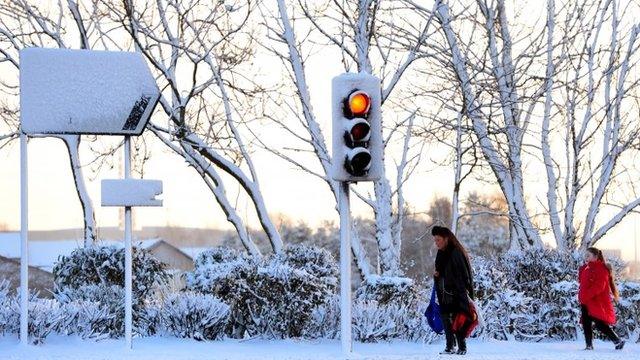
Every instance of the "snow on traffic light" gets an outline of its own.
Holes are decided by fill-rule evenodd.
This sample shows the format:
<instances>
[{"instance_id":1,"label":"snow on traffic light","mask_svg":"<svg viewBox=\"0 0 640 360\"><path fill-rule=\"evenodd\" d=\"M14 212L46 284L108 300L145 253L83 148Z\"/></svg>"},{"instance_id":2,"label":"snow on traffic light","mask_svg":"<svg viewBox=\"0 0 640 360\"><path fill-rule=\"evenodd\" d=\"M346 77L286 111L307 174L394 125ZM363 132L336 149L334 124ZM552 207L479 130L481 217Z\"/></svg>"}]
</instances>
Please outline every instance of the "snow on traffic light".
<instances>
[{"instance_id":1,"label":"snow on traffic light","mask_svg":"<svg viewBox=\"0 0 640 360\"><path fill-rule=\"evenodd\" d=\"M348 182L367 181L374 181L380 178L382 166L382 147L380 81L377 77L361 73L357 74L347 73L335 77L332 82L333 134L333 160L332 179L340 181Z\"/></svg>"}]
</instances>

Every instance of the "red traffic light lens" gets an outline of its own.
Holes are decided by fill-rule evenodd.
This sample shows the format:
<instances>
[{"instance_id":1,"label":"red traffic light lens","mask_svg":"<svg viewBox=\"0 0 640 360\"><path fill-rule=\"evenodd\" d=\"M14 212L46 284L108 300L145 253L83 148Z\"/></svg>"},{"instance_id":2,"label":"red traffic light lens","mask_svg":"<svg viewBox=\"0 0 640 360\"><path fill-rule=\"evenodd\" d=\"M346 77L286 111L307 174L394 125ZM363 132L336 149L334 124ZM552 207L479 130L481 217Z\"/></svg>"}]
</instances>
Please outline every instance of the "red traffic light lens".
<instances>
[{"instance_id":1,"label":"red traffic light lens","mask_svg":"<svg viewBox=\"0 0 640 360\"><path fill-rule=\"evenodd\" d=\"M350 113L354 116L359 117L365 115L369 111L371 99L365 92L361 91L356 91L349 96L348 104Z\"/></svg>"},{"instance_id":2,"label":"red traffic light lens","mask_svg":"<svg viewBox=\"0 0 640 360\"><path fill-rule=\"evenodd\" d=\"M350 131L351 137L354 142L357 142L366 141L367 138L369 134L370 128L369 124L365 122L360 122L358 123L357 123L352 127Z\"/></svg>"}]
</instances>

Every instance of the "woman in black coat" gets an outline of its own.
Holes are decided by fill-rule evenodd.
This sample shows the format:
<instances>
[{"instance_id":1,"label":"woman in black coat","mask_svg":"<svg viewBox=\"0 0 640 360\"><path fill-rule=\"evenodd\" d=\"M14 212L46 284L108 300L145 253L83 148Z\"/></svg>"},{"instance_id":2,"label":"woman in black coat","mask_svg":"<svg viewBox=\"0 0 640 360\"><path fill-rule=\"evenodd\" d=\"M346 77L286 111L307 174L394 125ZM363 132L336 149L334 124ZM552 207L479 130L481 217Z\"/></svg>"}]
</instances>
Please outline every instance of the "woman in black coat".
<instances>
[{"instance_id":1,"label":"woman in black coat","mask_svg":"<svg viewBox=\"0 0 640 360\"><path fill-rule=\"evenodd\" d=\"M447 227L433 226L432 233L438 251L436 256L434 277L437 295L440 306L441 316L445 331L446 339L446 348L441 354L451 354L455 353L465 355L467 350L465 340L469 323L454 333L453 326L453 321L458 313L464 312L469 319L473 317L471 313L469 299L473 299L473 285L471 268L468 256L464 248L452 232ZM458 348L457 353L455 349L456 341Z\"/></svg>"}]
</instances>

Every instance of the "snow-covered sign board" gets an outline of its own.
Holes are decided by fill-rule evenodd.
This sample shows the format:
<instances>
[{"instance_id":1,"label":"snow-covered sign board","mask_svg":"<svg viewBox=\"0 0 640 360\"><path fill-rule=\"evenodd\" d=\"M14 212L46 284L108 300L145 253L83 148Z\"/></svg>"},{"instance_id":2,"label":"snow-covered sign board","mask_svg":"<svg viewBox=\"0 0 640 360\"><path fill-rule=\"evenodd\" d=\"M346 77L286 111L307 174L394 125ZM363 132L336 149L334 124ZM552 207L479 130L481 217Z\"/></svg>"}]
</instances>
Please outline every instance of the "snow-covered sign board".
<instances>
[{"instance_id":1,"label":"snow-covered sign board","mask_svg":"<svg viewBox=\"0 0 640 360\"><path fill-rule=\"evenodd\" d=\"M160 96L159 90L141 54L132 52L97 51L60 49L29 48L20 51L20 100L22 131L28 135L39 134L91 134L114 135L140 135L144 128Z\"/></svg>"},{"instance_id":2,"label":"snow-covered sign board","mask_svg":"<svg viewBox=\"0 0 640 360\"><path fill-rule=\"evenodd\" d=\"M158 180L124 179L106 179L101 181L101 202L102 206L117 206L121 207L144 206L162 206L162 200L155 197L162 194L162 181Z\"/></svg>"}]
</instances>

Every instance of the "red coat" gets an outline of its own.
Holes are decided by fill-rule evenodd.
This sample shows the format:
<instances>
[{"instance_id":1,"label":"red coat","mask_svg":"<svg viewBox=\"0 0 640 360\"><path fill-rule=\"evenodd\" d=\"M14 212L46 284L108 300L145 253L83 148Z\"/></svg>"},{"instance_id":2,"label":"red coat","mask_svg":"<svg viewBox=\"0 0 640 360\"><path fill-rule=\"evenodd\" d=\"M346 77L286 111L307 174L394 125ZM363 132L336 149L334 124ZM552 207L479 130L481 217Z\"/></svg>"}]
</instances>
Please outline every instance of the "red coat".
<instances>
[{"instance_id":1,"label":"red coat","mask_svg":"<svg viewBox=\"0 0 640 360\"><path fill-rule=\"evenodd\" d=\"M615 314L611 297L611 290L609 282L610 272L602 261L592 261L580 267L579 272L579 289L578 298L581 305L585 305L590 316L606 323L612 326L616 321Z\"/></svg>"}]
</instances>

